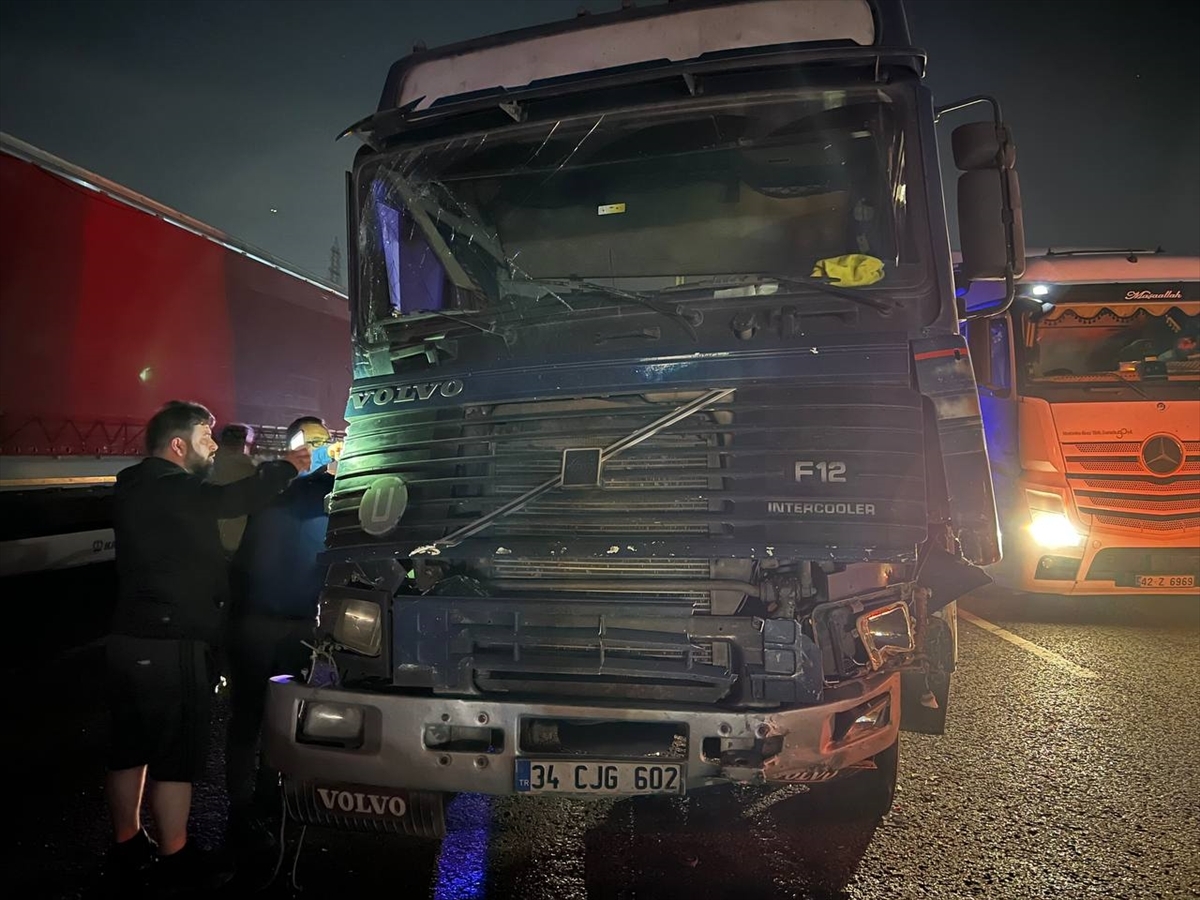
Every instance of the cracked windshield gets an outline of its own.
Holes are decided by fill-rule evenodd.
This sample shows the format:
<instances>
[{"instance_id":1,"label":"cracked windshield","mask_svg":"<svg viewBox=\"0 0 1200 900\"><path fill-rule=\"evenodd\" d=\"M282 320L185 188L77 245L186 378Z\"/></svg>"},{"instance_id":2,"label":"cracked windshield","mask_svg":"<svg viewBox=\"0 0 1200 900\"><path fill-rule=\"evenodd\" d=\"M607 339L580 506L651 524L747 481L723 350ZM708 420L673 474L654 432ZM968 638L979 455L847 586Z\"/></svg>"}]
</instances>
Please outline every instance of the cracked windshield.
<instances>
[{"instance_id":1,"label":"cracked windshield","mask_svg":"<svg viewBox=\"0 0 1200 900\"><path fill-rule=\"evenodd\" d=\"M889 285L913 280L918 265L907 222L906 135L897 109L883 92L820 92L771 102L728 102L680 111L592 117L513 129L512 134L487 134L395 152L359 176L361 282L375 318L470 309L541 300L570 307L588 294L632 298L709 287L753 294L810 281L813 286L863 287L885 279Z\"/></svg>"}]
</instances>

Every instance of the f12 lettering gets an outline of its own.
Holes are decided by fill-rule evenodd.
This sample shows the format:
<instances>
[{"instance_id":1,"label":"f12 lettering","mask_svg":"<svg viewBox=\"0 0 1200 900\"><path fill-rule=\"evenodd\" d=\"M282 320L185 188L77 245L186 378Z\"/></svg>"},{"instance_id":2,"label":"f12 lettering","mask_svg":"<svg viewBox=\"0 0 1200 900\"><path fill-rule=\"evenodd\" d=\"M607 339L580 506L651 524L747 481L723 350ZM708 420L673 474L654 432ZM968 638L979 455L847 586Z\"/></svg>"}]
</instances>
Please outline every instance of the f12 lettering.
<instances>
[{"instance_id":1,"label":"f12 lettering","mask_svg":"<svg viewBox=\"0 0 1200 900\"><path fill-rule=\"evenodd\" d=\"M845 475L847 468L845 463L840 461L796 461L795 466L795 481L800 482L807 478L816 478L825 483L843 483L847 481Z\"/></svg>"}]
</instances>

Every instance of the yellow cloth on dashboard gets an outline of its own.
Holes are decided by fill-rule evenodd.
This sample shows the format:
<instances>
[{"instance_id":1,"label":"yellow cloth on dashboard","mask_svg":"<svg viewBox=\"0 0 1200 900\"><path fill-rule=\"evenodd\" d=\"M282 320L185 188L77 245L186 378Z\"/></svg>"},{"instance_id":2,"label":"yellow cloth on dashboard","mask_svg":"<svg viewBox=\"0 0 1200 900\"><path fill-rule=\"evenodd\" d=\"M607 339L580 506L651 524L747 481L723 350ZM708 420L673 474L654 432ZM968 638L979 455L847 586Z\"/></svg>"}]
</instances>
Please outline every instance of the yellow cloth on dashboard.
<instances>
[{"instance_id":1,"label":"yellow cloth on dashboard","mask_svg":"<svg viewBox=\"0 0 1200 900\"><path fill-rule=\"evenodd\" d=\"M848 254L843 256L821 259L816 262L811 277L831 279L836 285L849 287L870 285L884 278L884 262L878 258L864 254Z\"/></svg>"}]
</instances>

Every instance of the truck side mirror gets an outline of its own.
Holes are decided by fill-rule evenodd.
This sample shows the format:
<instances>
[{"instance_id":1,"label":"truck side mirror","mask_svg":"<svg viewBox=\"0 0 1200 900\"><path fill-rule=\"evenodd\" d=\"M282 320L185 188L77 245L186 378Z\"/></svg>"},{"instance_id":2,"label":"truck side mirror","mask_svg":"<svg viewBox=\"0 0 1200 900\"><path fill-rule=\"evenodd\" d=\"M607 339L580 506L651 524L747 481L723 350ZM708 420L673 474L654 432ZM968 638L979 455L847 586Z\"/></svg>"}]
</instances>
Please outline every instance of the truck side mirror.
<instances>
[{"instance_id":1,"label":"truck side mirror","mask_svg":"<svg viewBox=\"0 0 1200 900\"><path fill-rule=\"evenodd\" d=\"M1025 253L1023 222L1018 178L1015 169L1016 150L1007 126L997 120L963 124L952 132L952 149L956 167L963 172L958 181L958 214L963 276L969 281L980 280L995 281L1019 278L1024 273Z\"/></svg>"}]
</instances>

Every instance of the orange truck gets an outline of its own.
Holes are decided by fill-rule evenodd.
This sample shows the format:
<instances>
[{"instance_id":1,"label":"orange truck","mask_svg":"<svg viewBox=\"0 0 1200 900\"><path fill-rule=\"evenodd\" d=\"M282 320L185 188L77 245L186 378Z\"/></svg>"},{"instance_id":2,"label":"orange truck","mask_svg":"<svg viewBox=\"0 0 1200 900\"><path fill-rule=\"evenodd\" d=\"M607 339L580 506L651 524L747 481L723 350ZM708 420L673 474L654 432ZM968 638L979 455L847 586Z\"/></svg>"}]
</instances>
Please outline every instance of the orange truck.
<instances>
[{"instance_id":1,"label":"orange truck","mask_svg":"<svg viewBox=\"0 0 1200 900\"><path fill-rule=\"evenodd\" d=\"M999 584L1022 592L1085 595L1124 594L1195 594L1200 576L1200 258L1168 256L1161 252L1052 251L1030 257L1015 300L1004 314L972 319L964 325L977 380L1003 540L1003 560L990 571ZM978 283L965 292L966 308L974 313L988 306L990 285Z\"/></svg>"}]
</instances>

